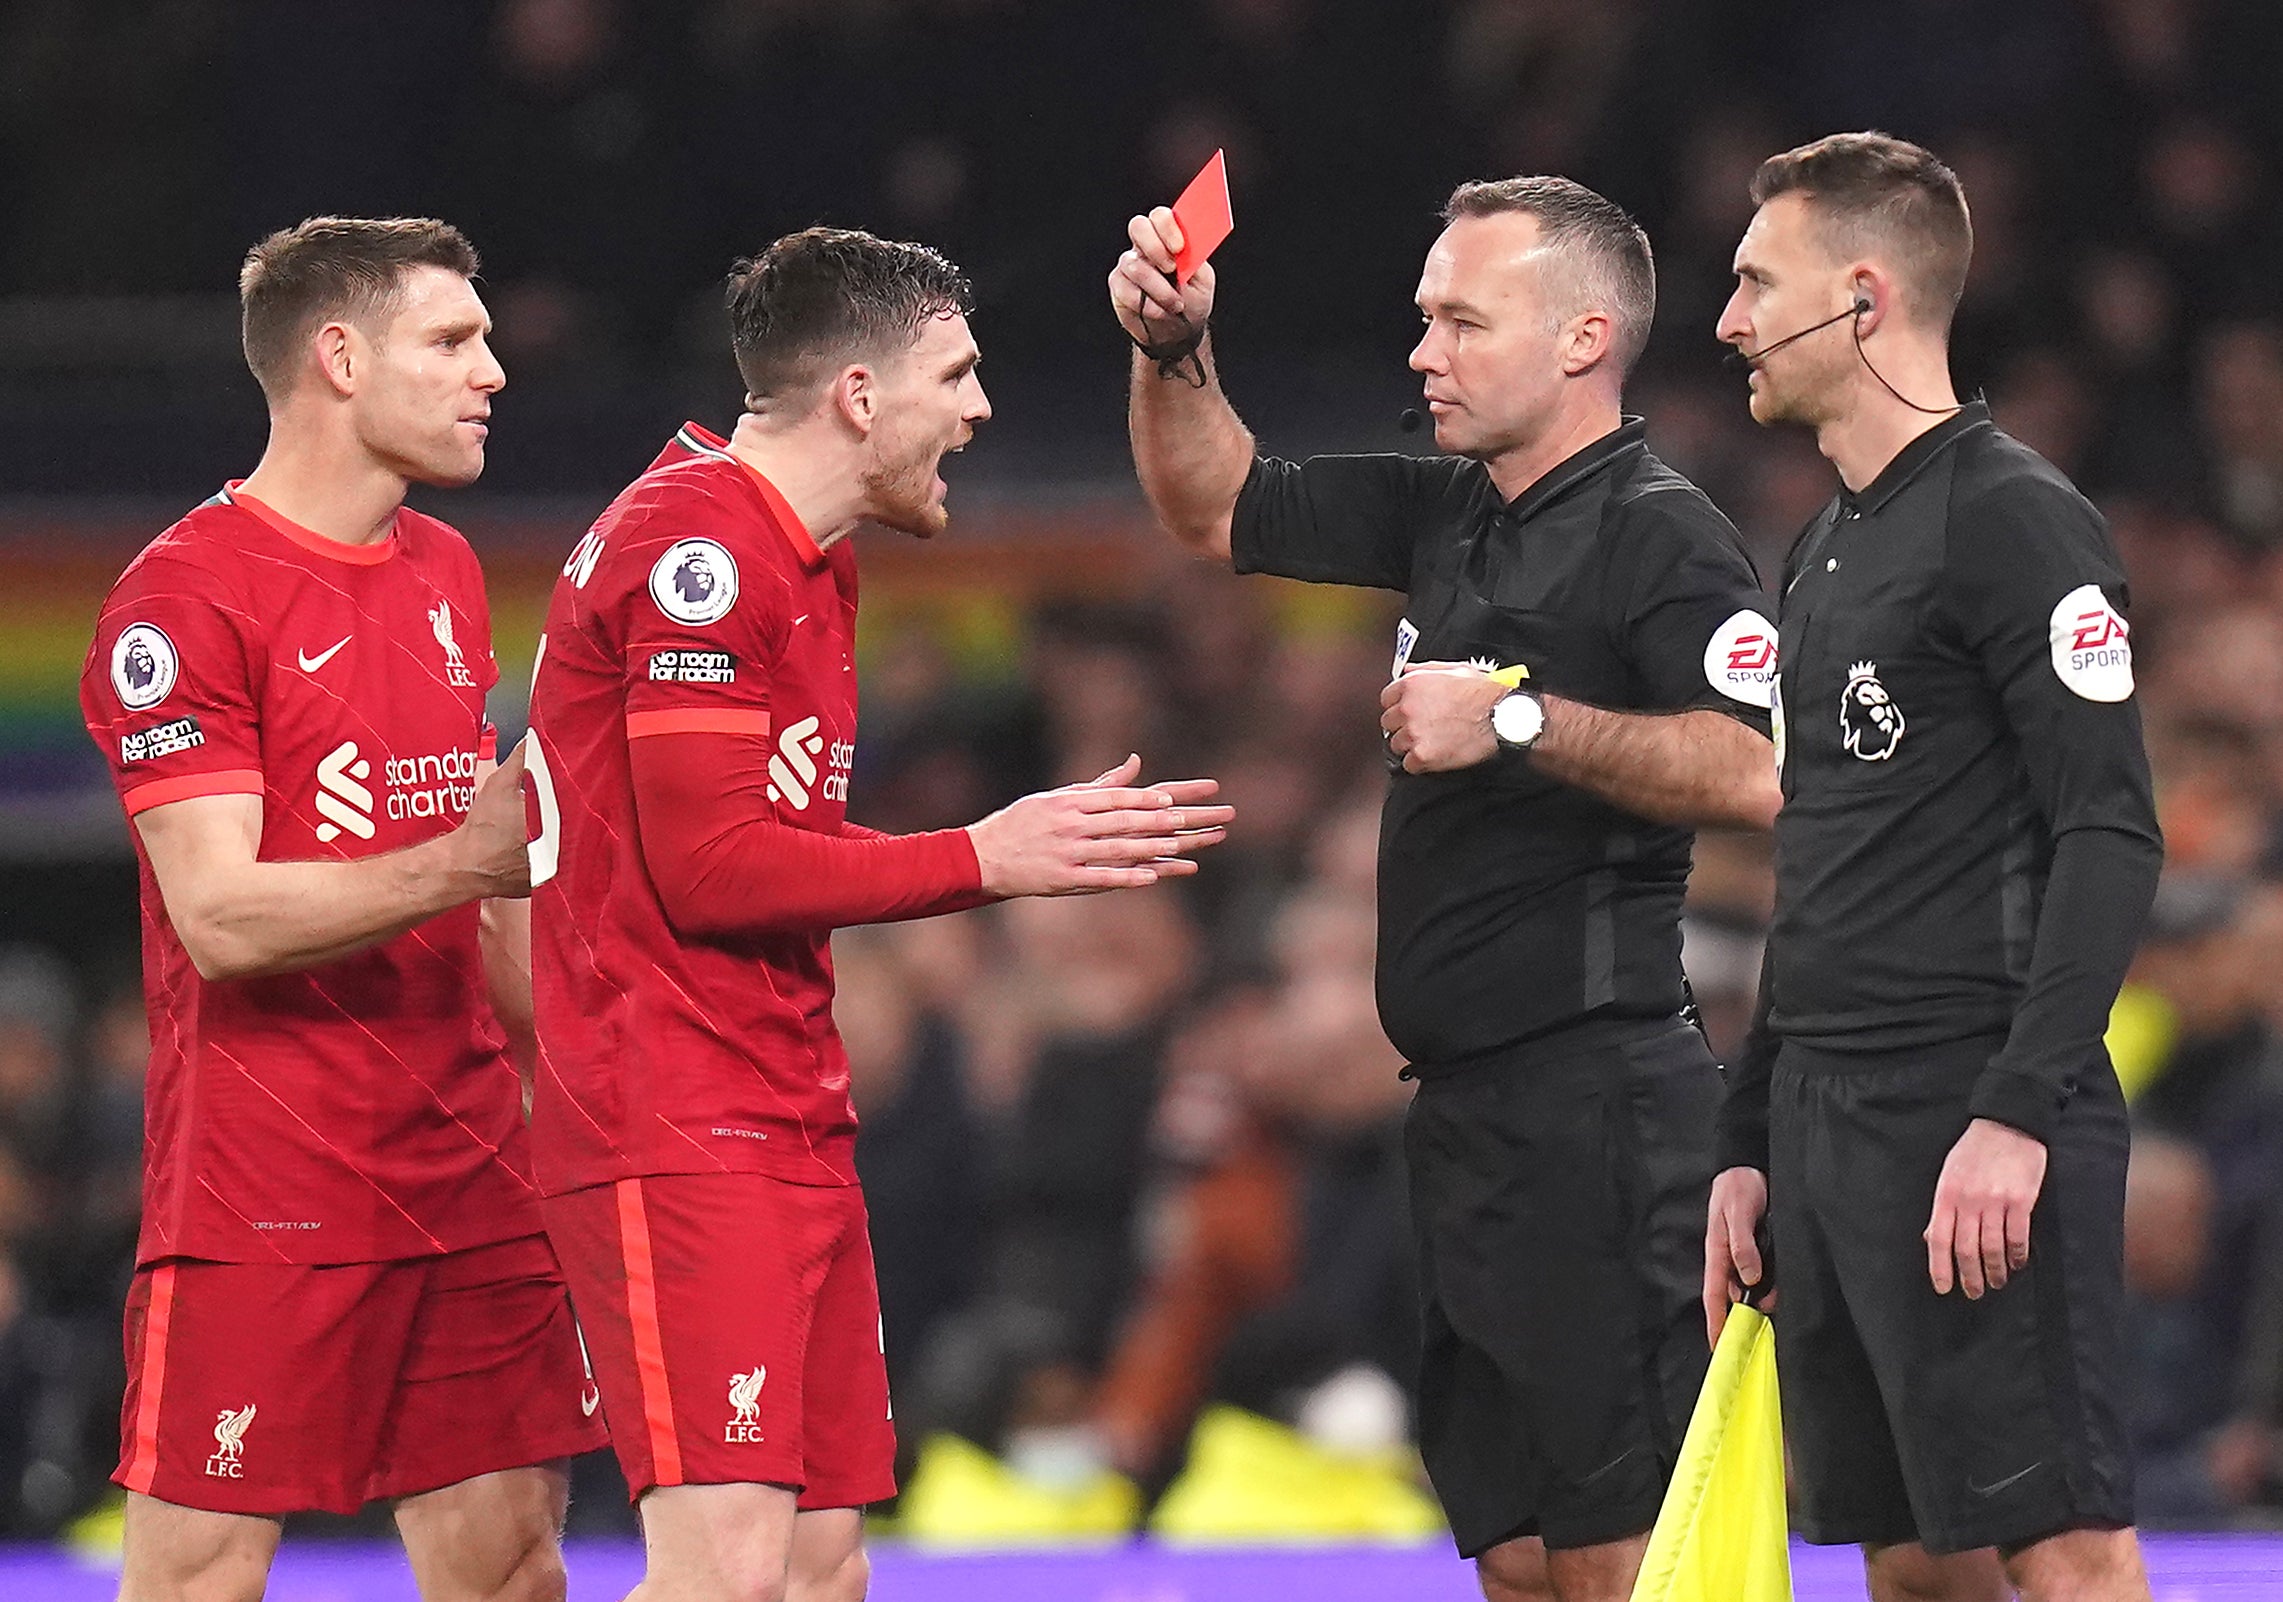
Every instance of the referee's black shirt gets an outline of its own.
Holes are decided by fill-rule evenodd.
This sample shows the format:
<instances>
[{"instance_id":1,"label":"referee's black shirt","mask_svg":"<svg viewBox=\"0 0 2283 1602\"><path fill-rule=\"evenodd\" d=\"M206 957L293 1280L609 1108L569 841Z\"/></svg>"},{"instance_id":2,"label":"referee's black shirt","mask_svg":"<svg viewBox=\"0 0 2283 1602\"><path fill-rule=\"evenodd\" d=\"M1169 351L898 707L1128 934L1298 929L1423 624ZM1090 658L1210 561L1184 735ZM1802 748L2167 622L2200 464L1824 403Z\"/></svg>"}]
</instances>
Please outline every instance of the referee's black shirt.
<instances>
[{"instance_id":1,"label":"referee's black shirt","mask_svg":"<svg viewBox=\"0 0 2283 1602\"><path fill-rule=\"evenodd\" d=\"M1914 440L1861 494L1841 494L1808 526L1785 565L1776 742L1785 801L1776 826L1778 901L1763 982L1762 1018L1739 1065L1721 1121L1721 1165L1766 1166L1767 1079L1778 1040L1798 1040L1825 1055L1903 1051L1987 1035L2005 1042L1973 1091L1972 1111L2046 1139L2100 1040L2151 898L2162 853L2132 676L2125 576L2101 516L2054 467L1995 427L1978 402Z\"/></svg>"},{"instance_id":2,"label":"referee's black shirt","mask_svg":"<svg viewBox=\"0 0 2283 1602\"><path fill-rule=\"evenodd\" d=\"M1660 712L1716 708L1766 731L1775 651L1766 598L1731 525L1701 492L1646 451L1643 424L1632 419L1548 472L1508 504L1482 465L1465 459L1375 455L1256 461L1235 508L1231 540L1237 571L1407 591L1395 662L1464 661L1527 669L1530 687L1607 709ZM1670 1017L1684 1006L1678 922L1690 859L1691 832L1641 819L1535 771L1526 756L1504 755L1450 774L1395 775L1383 816L1379 877L1378 1006L1390 1041L1424 1073L1446 1070L1590 1018Z\"/></svg>"}]
</instances>

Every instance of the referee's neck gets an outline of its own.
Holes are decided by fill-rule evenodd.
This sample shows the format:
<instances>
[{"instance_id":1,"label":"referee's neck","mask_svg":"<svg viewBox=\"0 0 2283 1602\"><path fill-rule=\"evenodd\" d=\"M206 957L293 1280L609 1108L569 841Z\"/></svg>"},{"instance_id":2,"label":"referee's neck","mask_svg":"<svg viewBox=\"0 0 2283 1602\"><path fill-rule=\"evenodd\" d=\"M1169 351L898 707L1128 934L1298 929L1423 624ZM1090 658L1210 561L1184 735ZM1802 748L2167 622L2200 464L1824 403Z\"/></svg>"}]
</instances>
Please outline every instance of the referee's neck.
<instances>
[{"instance_id":1,"label":"referee's neck","mask_svg":"<svg viewBox=\"0 0 2283 1602\"><path fill-rule=\"evenodd\" d=\"M1614 396L1564 407L1544 431L1483 462L1502 500L1512 503L1553 468L1619 428L1623 422L1620 403Z\"/></svg>"},{"instance_id":2,"label":"referee's neck","mask_svg":"<svg viewBox=\"0 0 2283 1602\"><path fill-rule=\"evenodd\" d=\"M1920 411L1882 392L1875 395L1857 394L1849 406L1817 428L1818 451L1832 462L1848 491L1858 493L1866 489L1913 440L1955 415L1954 410ZM1954 399L1946 377L1925 404L1931 407L1949 407Z\"/></svg>"}]
</instances>

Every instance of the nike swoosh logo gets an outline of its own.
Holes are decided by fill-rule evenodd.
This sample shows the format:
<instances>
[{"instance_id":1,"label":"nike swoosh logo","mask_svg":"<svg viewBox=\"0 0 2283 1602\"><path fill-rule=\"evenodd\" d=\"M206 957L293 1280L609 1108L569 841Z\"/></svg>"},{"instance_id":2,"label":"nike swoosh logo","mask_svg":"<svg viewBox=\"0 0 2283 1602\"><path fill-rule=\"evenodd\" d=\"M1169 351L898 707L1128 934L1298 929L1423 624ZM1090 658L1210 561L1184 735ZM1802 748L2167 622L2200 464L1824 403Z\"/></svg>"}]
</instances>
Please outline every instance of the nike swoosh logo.
<instances>
[{"instance_id":1,"label":"nike swoosh logo","mask_svg":"<svg viewBox=\"0 0 2283 1602\"><path fill-rule=\"evenodd\" d=\"M599 1405L600 1397L598 1388L589 1386L582 1393L580 1400L582 1415L591 1417Z\"/></svg>"},{"instance_id":2,"label":"nike swoosh logo","mask_svg":"<svg viewBox=\"0 0 2283 1602\"><path fill-rule=\"evenodd\" d=\"M1633 1455L1637 1448L1628 1449L1586 1476L1578 1482L1580 1487L1588 1486L1604 1477Z\"/></svg>"},{"instance_id":3,"label":"nike swoosh logo","mask_svg":"<svg viewBox=\"0 0 2283 1602\"><path fill-rule=\"evenodd\" d=\"M313 673L322 667L352 641L354 635L345 637L326 650L313 657L305 652L298 653L299 666L304 672Z\"/></svg>"},{"instance_id":4,"label":"nike swoosh logo","mask_svg":"<svg viewBox=\"0 0 2283 1602\"><path fill-rule=\"evenodd\" d=\"M1978 1484L1969 1478L1969 1489L1978 1496L1988 1497L1996 1495L2044 1466L2042 1459L2009 1476L1989 1485Z\"/></svg>"},{"instance_id":5,"label":"nike swoosh logo","mask_svg":"<svg viewBox=\"0 0 2283 1602\"><path fill-rule=\"evenodd\" d=\"M796 626L807 621L810 614L804 613L792 620L791 626Z\"/></svg>"}]
</instances>

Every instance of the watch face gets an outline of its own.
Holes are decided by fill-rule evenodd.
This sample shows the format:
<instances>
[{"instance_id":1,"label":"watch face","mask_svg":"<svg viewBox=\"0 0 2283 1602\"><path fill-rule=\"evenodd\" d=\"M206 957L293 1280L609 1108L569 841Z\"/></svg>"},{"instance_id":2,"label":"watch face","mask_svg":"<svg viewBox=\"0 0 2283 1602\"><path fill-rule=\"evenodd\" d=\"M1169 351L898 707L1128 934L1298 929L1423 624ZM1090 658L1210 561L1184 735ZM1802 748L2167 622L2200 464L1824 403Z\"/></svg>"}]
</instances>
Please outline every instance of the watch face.
<instances>
[{"instance_id":1,"label":"watch face","mask_svg":"<svg viewBox=\"0 0 2283 1602\"><path fill-rule=\"evenodd\" d=\"M1498 739L1511 746L1527 746L1534 741L1543 730L1544 714L1542 704L1533 696L1523 693L1514 693L1504 698L1495 705L1492 712L1492 730Z\"/></svg>"}]
</instances>

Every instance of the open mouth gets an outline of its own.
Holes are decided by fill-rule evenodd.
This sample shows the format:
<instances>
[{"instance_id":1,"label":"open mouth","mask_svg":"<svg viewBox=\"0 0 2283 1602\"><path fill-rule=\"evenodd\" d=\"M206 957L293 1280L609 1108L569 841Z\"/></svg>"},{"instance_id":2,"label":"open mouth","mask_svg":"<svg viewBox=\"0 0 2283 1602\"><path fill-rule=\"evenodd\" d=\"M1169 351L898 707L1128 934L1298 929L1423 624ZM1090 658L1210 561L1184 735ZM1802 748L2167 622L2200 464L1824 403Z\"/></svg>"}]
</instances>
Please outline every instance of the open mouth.
<instances>
[{"instance_id":1,"label":"open mouth","mask_svg":"<svg viewBox=\"0 0 2283 1602\"><path fill-rule=\"evenodd\" d=\"M948 493L948 486L941 469L947 457L961 453L964 449L967 441L963 440L958 443L950 446L938 456L932 491L935 498L940 500Z\"/></svg>"}]
</instances>

